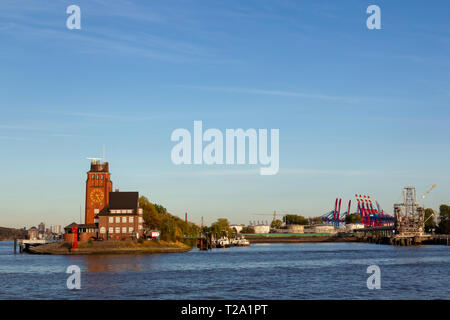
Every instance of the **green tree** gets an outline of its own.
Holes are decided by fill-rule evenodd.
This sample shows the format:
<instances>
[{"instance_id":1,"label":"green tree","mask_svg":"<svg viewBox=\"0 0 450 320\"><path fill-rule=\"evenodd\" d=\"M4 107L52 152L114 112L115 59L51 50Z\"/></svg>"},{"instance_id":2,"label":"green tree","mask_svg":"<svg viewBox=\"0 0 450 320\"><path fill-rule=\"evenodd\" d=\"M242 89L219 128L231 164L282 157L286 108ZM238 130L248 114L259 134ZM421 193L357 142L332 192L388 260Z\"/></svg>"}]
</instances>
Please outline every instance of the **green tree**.
<instances>
[{"instance_id":1,"label":"green tree","mask_svg":"<svg viewBox=\"0 0 450 320\"><path fill-rule=\"evenodd\" d=\"M309 218L308 218L310 226L311 225L321 224L322 222L322 218L320 217L311 217Z\"/></svg>"},{"instance_id":2,"label":"green tree","mask_svg":"<svg viewBox=\"0 0 450 320\"><path fill-rule=\"evenodd\" d=\"M210 228L211 232L213 233L216 238L220 238L224 232L225 232L228 237L230 237L232 233L228 220L225 218L219 218L216 222L212 223L211 227Z\"/></svg>"},{"instance_id":3,"label":"green tree","mask_svg":"<svg viewBox=\"0 0 450 320\"><path fill-rule=\"evenodd\" d=\"M199 236L200 232L200 227L193 223L186 222L180 218L169 213L166 208L161 205L151 203L146 197L142 196L139 199L139 207L143 209L144 226L147 231L154 229L157 229L161 231L161 239L168 241L184 241L184 237L190 238Z\"/></svg>"},{"instance_id":4,"label":"green tree","mask_svg":"<svg viewBox=\"0 0 450 320\"><path fill-rule=\"evenodd\" d=\"M450 234L450 206L444 204L440 206L440 211L439 215L440 219L439 226L439 233L444 234Z\"/></svg>"},{"instance_id":5,"label":"green tree","mask_svg":"<svg viewBox=\"0 0 450 320\"><path fill-rule=\"evenodd\" d=\"M286 225L308 225L308 219L300 215L290 214L283 216L283 221L284 221Z\"/></svg>"},{"instance_id":6,"label":"green tree","mask_svg":"<svg viewBox=\"0 0 450 320\"><path fill-rule=\"evenodd\" d=\"M244 227L241 231L242 234L256 233L254 231L254 228L250 226L246 227Z\"/></svg>"},{"instance_id":7,"label":"green tree","mask_svg":"<svg viewBox=\"0 0 450 320\"><path fill-rule=\"evenodd\" d=\"M277 219L275 220L273 220L271 224L271 228L280 229L282 225L283 222L281 220Z\"/></svg>"},{"instance_id":8,"label":"green tree","mask_svg":"<svg viewBox=\"0 0 450 320\"><path fill-rule=\"evenodd\" d=\"M433 231L431 230L436 228L435 216L434 215L434 210L430 208L426 208L428 209L425 209L424 217L425 225L425 230L426 232L430 232Z\"/></svg>"},{"instance_id":9,"label":"green tree","mask_svg":"<svg viewBox=\"0 0 450 320\"><path fill-rule=\"evenodd\" d=\"M356 213L354 213L352 214L346 215L345 222L347 224L357 223L361 223L362 220L360 215Z\"/></svg>"},{"instance_id":10,"label":"green tree","mask_svg":"<svg viewBox=\"0 0 450 320\"><path fill-rule=\"evenodd\" d=\"M143 211L144 227L149 230L155 229L160 230L161 228L162 217L161 217L154 204L151 203L146 197L142 196L139 199L139 207L143 209Z\"/></svg>"}]
</instances>

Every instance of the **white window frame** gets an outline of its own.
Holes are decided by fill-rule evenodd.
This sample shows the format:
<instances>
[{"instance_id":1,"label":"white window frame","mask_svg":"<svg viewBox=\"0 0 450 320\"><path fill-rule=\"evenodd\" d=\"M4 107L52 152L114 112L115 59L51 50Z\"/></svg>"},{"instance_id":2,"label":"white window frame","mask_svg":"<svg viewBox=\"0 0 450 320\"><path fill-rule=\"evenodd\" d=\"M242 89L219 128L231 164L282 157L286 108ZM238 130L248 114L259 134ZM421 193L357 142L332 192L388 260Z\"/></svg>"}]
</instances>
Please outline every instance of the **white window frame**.
<instances>
[{"instance_id":1,"label":"white window frame","mask_svg":"<svg viewBox=\"0 0 450 320\"><path fill-rule=\"evenodd\" d=\"M127 233L126 227L122 227L122 233Z\"/></svg>"},{"instance_id":2,"label":"white window frame","mask_svg":"<svg viewBox=\"0 0 450 320\"><path fill-rule=\"evenodd\" d=\"M134 217L130 216L132 217L129 217L129 221L130 223L134 223Z\"/></svg>"},{"instance_id":3,"label":"white window frame","mask_svg":"<svg viewBox=\"0 0 450 320\"><path fill-rule=\"evenodd\" d=\"M113 234L114 232L114 228L113 227L109 227L108 232L110 233L108 234Z\"/></svg>"},{"instance_id":4,"label":"white window frame","mask_svg":"<svg viewBox=\"0 0 450 320\"><path fill-rule=\"evenodd\" d=\"M122 223L126 223L127 221L127 217L122 217Z\"/></svg>"},{"instance_id":5,"label":"white window frame","mask_svg":"<svg viewBox=\"0 0 450 320\"><path fill-rule=\"evenodd\" d=\"M116 220L115 218L116 223L120 223L120 217L116 217Z\"/></svg>"},{"instance_id":6,"label":"white window frame","mask_svg":"<svg viewBox=\"0 0 450 320\"><path fill-rule=\"evenodd\" d=\"M108 222L110 223L114 223L114 217L109 217Z\"/></svg>"},{"instance_id":7,"label":"white window frame","mask_svg":"<svg viewBox=\"0 0 450 320\"><path fill-rule=\"evenodd\" d=\"M103 234L107 233L106 232L106 228L105 227L101 227L100 229L100 233Z\"/></svg>"}]
</instances>

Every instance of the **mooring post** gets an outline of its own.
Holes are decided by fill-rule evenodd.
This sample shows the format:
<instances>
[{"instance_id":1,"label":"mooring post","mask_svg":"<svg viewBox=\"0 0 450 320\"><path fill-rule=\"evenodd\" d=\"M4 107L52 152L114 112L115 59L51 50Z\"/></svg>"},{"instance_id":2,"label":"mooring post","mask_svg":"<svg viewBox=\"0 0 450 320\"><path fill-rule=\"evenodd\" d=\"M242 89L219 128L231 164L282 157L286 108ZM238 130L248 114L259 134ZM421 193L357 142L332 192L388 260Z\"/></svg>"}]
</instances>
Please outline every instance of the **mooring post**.
<instances>
[{"instance_id":1,"label":"mooring post","mask_svg":"<svg viewBox=\"0 0 450 320\"><path fill-rule=\"evenodd\" d=\"M17 238L14 238L14 254L18 253L17 252Z\"/></svg>"}]
</instances>

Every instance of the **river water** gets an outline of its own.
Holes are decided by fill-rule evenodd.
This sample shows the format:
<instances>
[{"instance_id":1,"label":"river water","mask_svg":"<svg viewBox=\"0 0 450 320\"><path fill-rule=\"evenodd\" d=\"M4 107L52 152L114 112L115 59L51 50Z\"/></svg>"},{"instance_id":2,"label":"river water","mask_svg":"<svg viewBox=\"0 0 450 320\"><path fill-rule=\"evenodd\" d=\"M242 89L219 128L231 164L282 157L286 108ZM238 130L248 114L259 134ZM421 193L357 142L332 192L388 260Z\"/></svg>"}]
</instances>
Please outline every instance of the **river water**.
<instances>
[{"instance_id":1,"label":"river water","mask_svg":"<svg viewBox=\"0 0 450 320\"><path fill-rule=\"evenodd\" d=\"M112 255L70 256L13 254L13 242L0 242L0 299L450 299L450 247L444 246L401 247L360 243L257 244L247 247L239 247L201 252L196 249L186 253L143 255ZM81 290L67 290L66 281L70 275L64 272L69 265L78 265L81 270ZM381 273L381 290L368 290L367 285L367 268L371 265L379 265Z\"/></svg>"}]
</instances>

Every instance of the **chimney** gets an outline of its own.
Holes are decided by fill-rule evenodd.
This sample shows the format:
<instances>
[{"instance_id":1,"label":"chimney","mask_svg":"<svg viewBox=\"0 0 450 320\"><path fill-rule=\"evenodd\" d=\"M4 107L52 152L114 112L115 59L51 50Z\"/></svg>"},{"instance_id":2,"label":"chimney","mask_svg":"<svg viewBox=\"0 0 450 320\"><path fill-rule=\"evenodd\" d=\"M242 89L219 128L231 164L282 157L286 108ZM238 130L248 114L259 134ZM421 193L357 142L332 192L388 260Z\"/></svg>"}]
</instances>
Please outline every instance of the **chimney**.
<instances>
[{"instance_id":1,"label":"chimney","mask_svg":"<svg viewBox=\"0 0 450 320\"><path fill-rule=\"evenodd\" d=\"M185 222L187 223L188 222L187 211L185 214Z\"/></svg>"}]
</instances>

